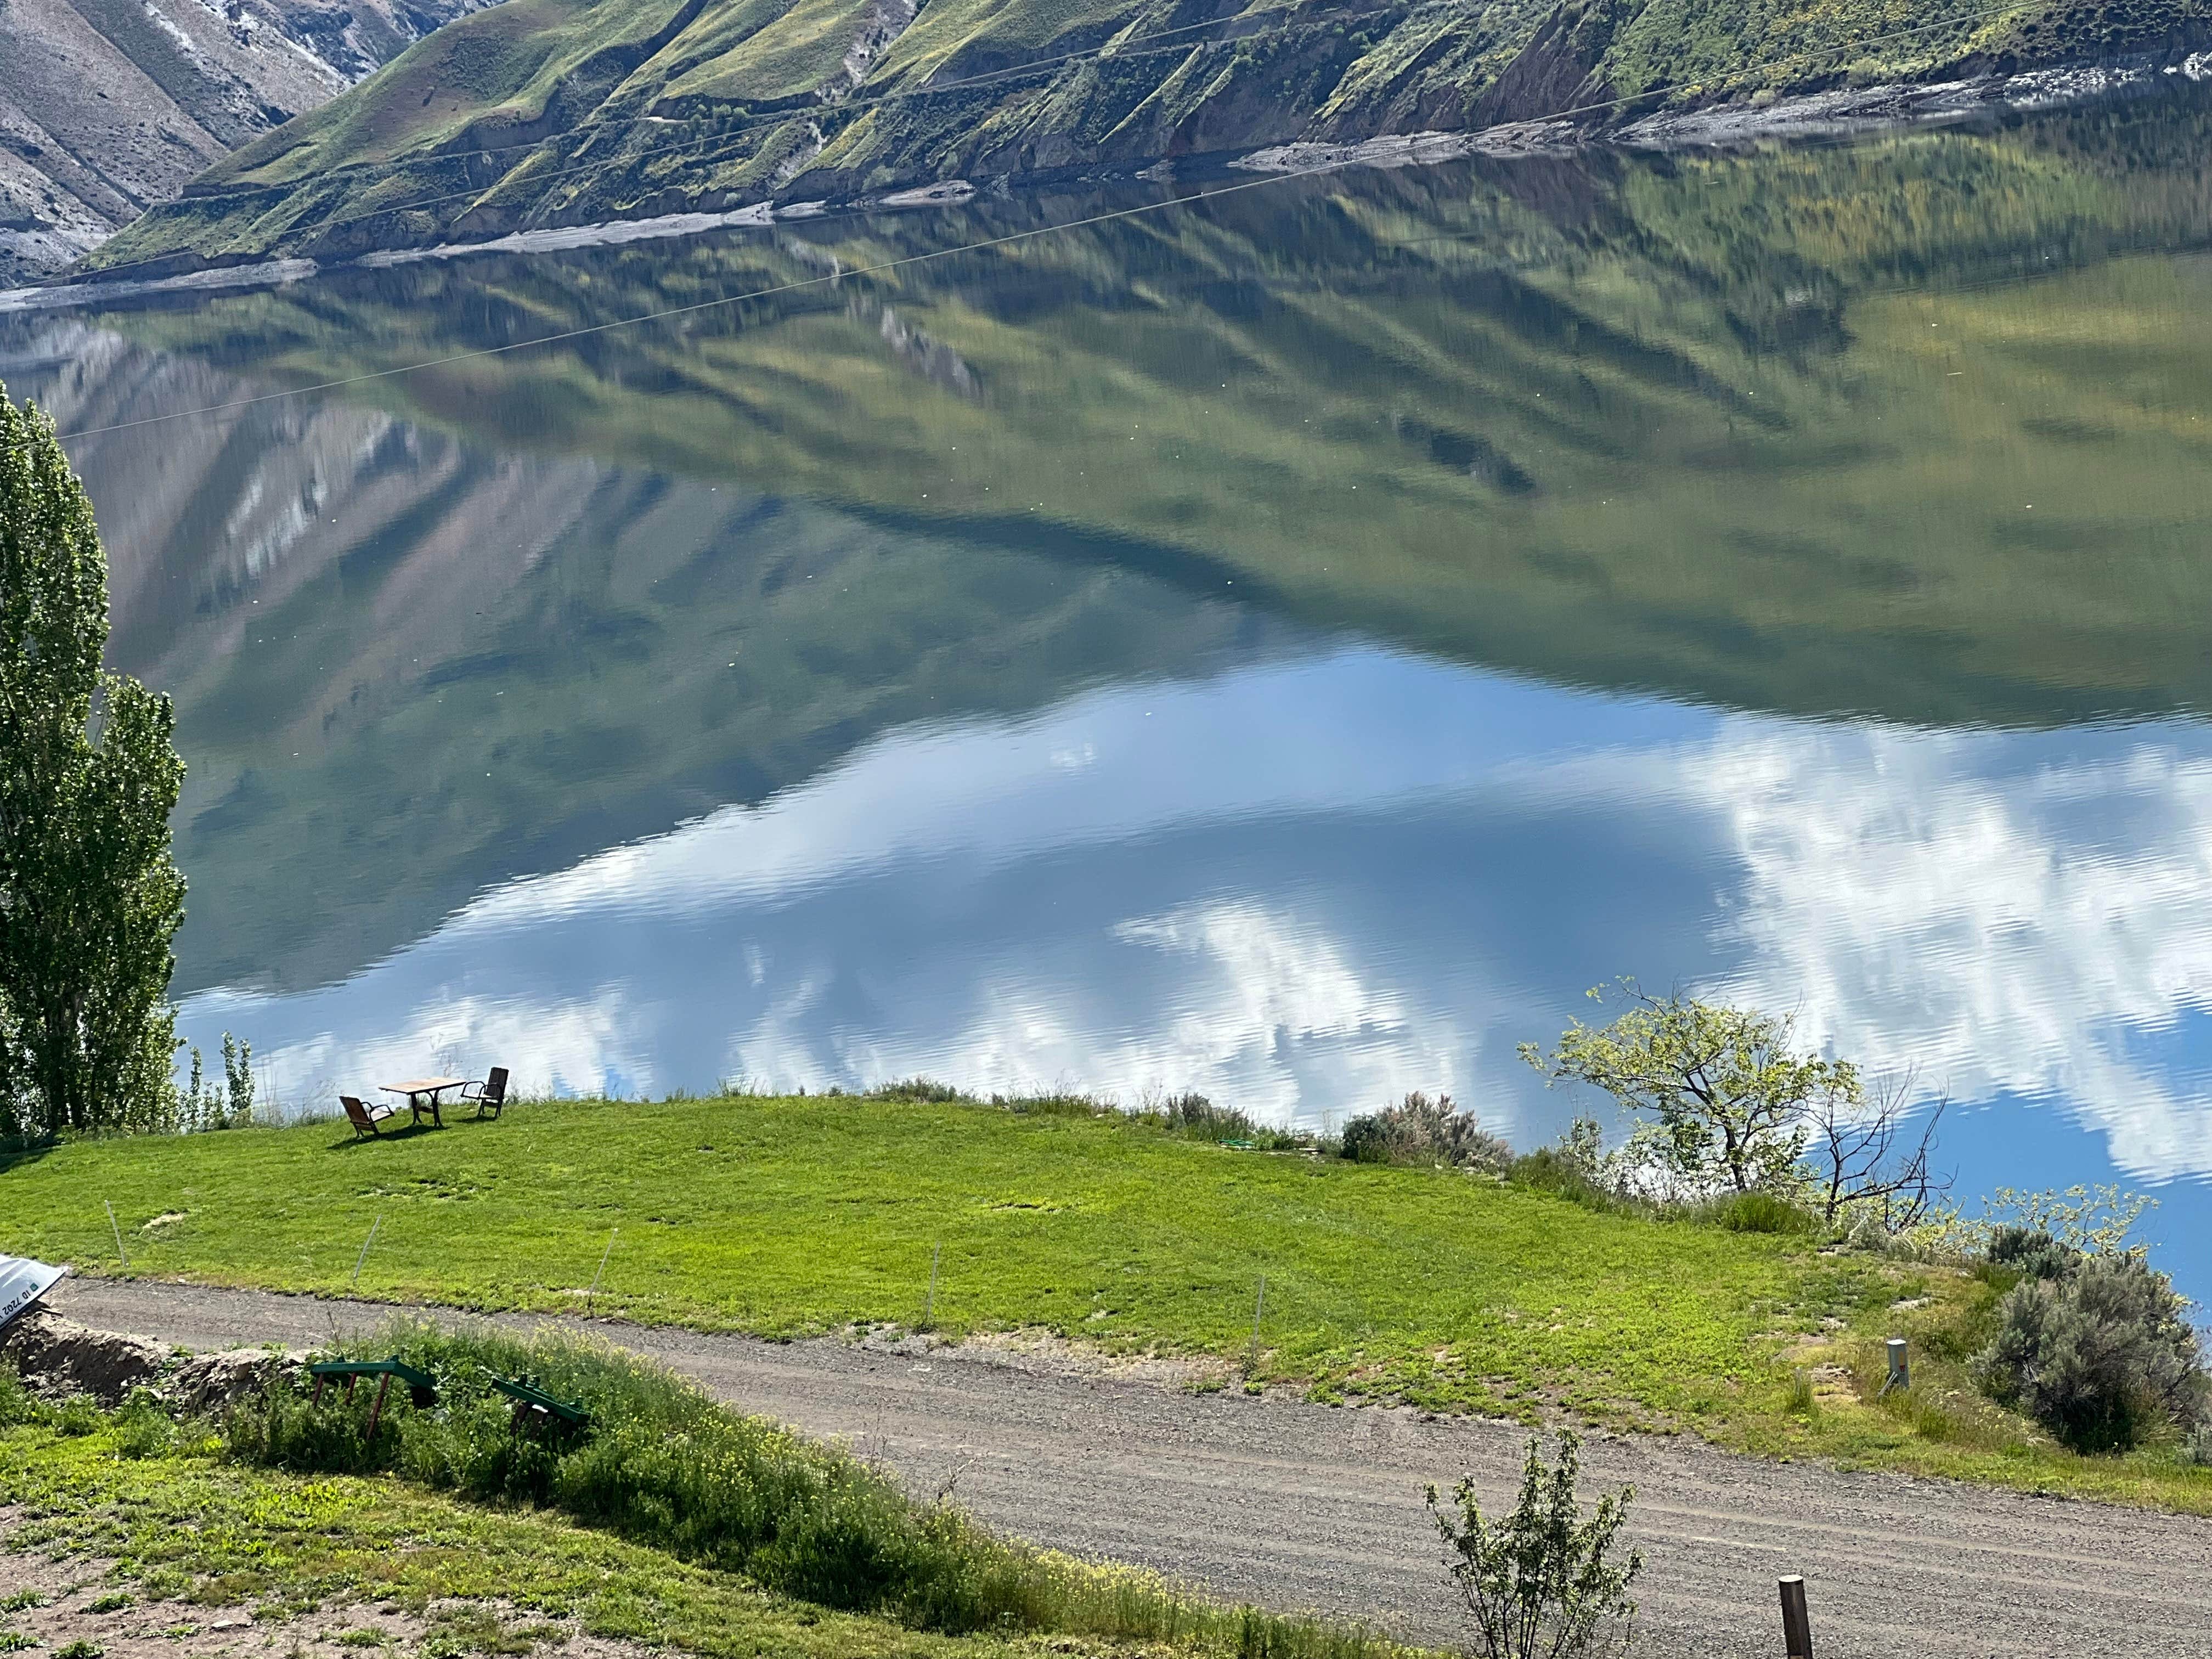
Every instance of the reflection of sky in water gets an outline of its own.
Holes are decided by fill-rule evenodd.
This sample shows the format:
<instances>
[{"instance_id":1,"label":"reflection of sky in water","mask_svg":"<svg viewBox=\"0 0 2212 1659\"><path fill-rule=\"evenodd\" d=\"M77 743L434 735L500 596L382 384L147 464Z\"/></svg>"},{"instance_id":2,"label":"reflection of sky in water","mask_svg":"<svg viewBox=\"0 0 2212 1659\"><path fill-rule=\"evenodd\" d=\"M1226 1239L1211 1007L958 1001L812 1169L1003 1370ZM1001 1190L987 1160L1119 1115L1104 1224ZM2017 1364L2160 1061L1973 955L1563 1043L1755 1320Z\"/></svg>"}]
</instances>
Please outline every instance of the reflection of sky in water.
<instances>
[{"instance_id":1,"label":"reflection of sky in water","mask_svg":"<svg viewBox=\"0 0 2212 1659\"><path fill-rule=\"evenodd\" d=\"M1553 1134L1578 1103L1545 1092L1513 1045L1555 1034L1589 985L1624 971L1800 1011L1808 1030L1874 1069L1912 1066L1923 1091L1963 1104L1944 1144L1966 1193L2113 1178L2163 1183L2162 1258L2200 1293L2212 1285L2212 1240L2198 1182L2212 1171L2212 1112L2204 1103L2212 963L2212 736L2183 723L2033 735L1823 726L1559 691L1377 650L1351 649L1202 682L1128 685L1078 696L1030 719L896 731L801 788L484 895L426 939L339 985L285 998L210 992L189 1000L184 1029L204 1046L226 1025L254 1033L280 1093L300 1098L444 1063L510 1065L525 1087L655 1093L731 1079L823 1087L926 1073L988 1091L1067 1083L1121 1094L1188 1087L1279 1119L1319 1120L1420 1086L1448 1088L1524 1146Z\"/></svg>"}]
</instances>

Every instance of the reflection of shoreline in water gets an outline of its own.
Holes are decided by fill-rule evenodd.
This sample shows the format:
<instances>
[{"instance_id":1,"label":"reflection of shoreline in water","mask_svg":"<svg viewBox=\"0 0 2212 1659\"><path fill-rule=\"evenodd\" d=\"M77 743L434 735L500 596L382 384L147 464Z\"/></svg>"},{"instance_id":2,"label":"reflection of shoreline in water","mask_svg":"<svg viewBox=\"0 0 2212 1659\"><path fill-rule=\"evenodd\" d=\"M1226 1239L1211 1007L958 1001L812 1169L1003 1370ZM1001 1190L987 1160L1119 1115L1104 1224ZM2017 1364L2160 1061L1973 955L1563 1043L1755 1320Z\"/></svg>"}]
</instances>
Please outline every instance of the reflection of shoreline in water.
<instances>
[{"instance_id":1,"label":"reflection of shoreline in water","mask_svg":"<svg viewBox=\"0 0 2212 1659\"><path fill-rule=\"evenodd\" d=\"M2185 262L2117 256L2212 240L2212 192L2195 161L2212 142L2212 99L2199 94L2032 121L2020 130L1652 162L1614 155L1291 181L1282 192L1083 231L686 319L377 383L373 393L482 447L592 461L831 505L889 527L1141 568L1305 622L1561 682L1817 715L1857 712L1925 724L2056 724L2212 706L2212 665L2193 621L2212 605L2197 539L2212 511L2212 428L2197 418L2212 355L2197 322L2212 295ZM542 258L489 258L467 276L420 265L112 322L246 372L278 362L293 379L339 378L879 259L1034 227L1030 204L981 198L959 209Z\"/></svg>"},{"instance_id":2,"label":"reflection of shoreline in water","mask_svg":"<svg viewBox=\"0 0 2212 1659\"><path fill-rule=\"evenodd\" d=\"M1547 1136L1569 1103L1519 1075L1512 1046L1561 1024L1581 983L1655 966L1763 1006L1798 1009L1806 1033L1875 1071L1913 1071L1923 1097L2033 1100L2099 1128L2116 1164L2144 1179L2212 1175L2212 1113L2190 1097L2212 1067L2197 1024L2212 1012L2212 738L2191 726L2039 737L1847 732L1604 703L1359 650L1190 684L1091 691L1026 722L929 726L889 736L799 790L483 896L425 941L344 985L290 1000L218 999L268 1040L304 1020L319 1054L518 1051L522 1085L578 1091L702 1089L727 1076L854 1088L919 1071L1009 1090L1071 1078L1122 1093L1191 1086L1274 1119L1312 1118L1419 1084L1459 1090L1524 1143ZM264 1048L289 1075L307 1071L288 1034Z\"/></svg>"}]
</instances>

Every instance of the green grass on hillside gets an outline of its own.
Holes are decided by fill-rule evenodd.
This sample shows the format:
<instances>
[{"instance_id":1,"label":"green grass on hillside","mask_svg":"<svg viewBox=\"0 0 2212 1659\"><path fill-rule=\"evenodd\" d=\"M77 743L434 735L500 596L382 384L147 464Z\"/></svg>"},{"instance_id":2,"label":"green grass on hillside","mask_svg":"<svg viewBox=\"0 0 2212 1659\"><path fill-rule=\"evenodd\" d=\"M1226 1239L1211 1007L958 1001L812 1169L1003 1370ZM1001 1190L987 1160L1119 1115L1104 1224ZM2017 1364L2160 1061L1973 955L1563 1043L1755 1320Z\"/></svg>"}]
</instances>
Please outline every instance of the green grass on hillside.
<instances>
[{"instance_id":1,"label":"green grass on hillside","mask_svg":"<svg viewBox=\"0 0 2212 1659\"><path fill-rule=\"evenodd\" d=\"M196 1603L210 1621L243 1607L258 1620L319 1610L343 1626L348 1606L375 1603L433 1616L425 1652L526 1653L532 1621L573 1620L588 1633L723 1659L1000 1659L1024 1654L1127 1651L1075 1638L939 1636L767 1593L741 1576L696 1566L545 1514L483 1509L384 1478L306 1478L217 1461L213 1444L137 1458L114 1419L84 1418L73 1435L46 1425L0 1431L0 1507L21 1506L8 1547L106 1562L106 1578L139 1602L173 1599Z\"/></svg>"},{"instance_id":2,"label":"green grass on hillside","mask_svg":"<svg viewBox=\"0 0 2212 1659\"><path fill-rule=\"evenodd\" d=\"M1423 1407L1693 1431L1726 1444L2212 1511L2212 1476L2160 1447L2121 1460L2081 1460L1974 1396L1963 1366L1992 1292L1966 1275L1821 1250L1810 1241L1599 1212L1487 1177L1365 1166L1200 1145L1121 1118L848 1097L519 1104L501 1121L356 1144L342 1125L65 1145L0 1170L0 1249L118 1272L103 1201L114 1204L137 1274L341 1294L378 1217L358 1293L383 1300L578 1313L611 1231L620 1229L595 1308L603 1316L782 1336L922 1323L933 1249L943 1247L933 1323L949 1338L1008 1330L1048 1333L1109 1352L1191 1355L1200 1387L1243 1368L1260 1276L1268 1283L1254 1386L1294 1385L1322 1400L1394 1399ZM1903 1330L1924 1358L1912 1398L1877 1402L1880 1338Z\"/></svg>"},{"instance_id":3,"label":"green grass on hillside","mask_svg":"<svg viewBox=\"0 0 2212 1659\"><path fill-rule=\"evenodd\" d=\"M1085 1117L821 1097L641 1104L561 1102L519 1107L501 1121L354 1145L343 1125L64 1146L7 1172L3 1248L115 1271L103 1200L116 1206L135 1272L213 1283L343 1293L374 1219L383 1218L358 1285L365 1297L500 1309L579 1312L611 1229L621 1229L595 1305L605 1316L793 1336L922 1320L933 1249L943 1246L933 1323L947 1336L1015 1328L1045 1329L1116 1352L1157 1349L1237 1357L1249 1345L1259 1278L1269 1280L1259 1376L1301 1382L1331 1397L1378 1392L1438 1408L1518 1411L1547 1399L1656 1420L1710 1415L1762 1371L1753 1342L1765 1330L1818 1329L1821 1316L1893 1297L1885 1275L1861 1261L1827 1263L1784 1241L1604 1216L1493 1182L1216 1148Z\"/></svg>"}]
</instances>

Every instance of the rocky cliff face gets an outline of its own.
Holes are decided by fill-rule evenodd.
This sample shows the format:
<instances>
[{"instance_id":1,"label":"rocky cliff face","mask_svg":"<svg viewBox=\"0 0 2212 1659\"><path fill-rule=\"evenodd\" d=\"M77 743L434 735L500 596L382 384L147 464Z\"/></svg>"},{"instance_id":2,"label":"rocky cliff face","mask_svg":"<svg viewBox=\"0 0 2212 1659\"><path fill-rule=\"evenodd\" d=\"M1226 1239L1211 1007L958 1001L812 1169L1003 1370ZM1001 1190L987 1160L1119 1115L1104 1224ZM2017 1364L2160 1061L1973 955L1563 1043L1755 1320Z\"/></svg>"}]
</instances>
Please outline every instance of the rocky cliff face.
<instances>
[{"instance_id":1,"label":"rocky cliff face","mask_svg":"<svg viewBox=\"0 0 2212 1659\"><path fill-rule=\"evenodd\" d=\"M62 269L217 160L297 113L320 106L447 21L482 7L488 0L0 0L0 286Z\"/></svg>"}]
</instances>

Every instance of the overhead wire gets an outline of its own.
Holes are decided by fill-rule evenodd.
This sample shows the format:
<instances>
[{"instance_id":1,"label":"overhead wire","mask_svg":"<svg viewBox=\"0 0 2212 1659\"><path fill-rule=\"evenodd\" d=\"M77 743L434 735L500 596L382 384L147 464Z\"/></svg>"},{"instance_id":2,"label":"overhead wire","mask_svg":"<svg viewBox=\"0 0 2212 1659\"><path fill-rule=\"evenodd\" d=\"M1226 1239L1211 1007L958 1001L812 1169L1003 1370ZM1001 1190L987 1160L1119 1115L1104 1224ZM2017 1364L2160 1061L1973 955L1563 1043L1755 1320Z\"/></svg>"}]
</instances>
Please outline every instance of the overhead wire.
<instances>
[{"instance_id":1,"label":"overhead wire","mask_svg":"<svg viewBox=\"0 0 2212 1659\"><path fill-rule=\"evenodd\" d=\"M1122 38L1090 48L967 77L839 101L742 117L705 138L633 150L618 156L538 173L524 181L533 188L557 179L630 167L643 161L708 146L696 159L705 162L743 145L732 134L1003 82L1088 58L1144 57L1185 48L1173 46L1133 52L1130 47L1207 28L1228 27L1256 16L1301 9L1310 0L1291 0L1289 4L1249 9L1232 16ZM2045 9L2050 0L2007 0L2002 3L1826 47L1804 49L1731 72L1735 80L1791 63L1827 57L2021 11ZM382 169L387 175L410 167L544 149L542 141L493 149L435 153L389 162L329 169L286 183L285 195L350 173ZM486 195L499 187L502 179L405 201L362 208L296 228L319 234L348 224ZM1413 0L1393 0L1392 3L1367 7L1334 7L1310 20L1197 45L1235 45L1270 39L1334 21L1409 11ZM1607 111L1705 83L1685 79L1504 125L1534 125ZM176 256L172 252L100 268L94 276L105 281L120 273L167 263ZM70 279L57 276L33 287L68 286ZM234 192L241 198L266 194L271 187ZM221 204L223 197L193 198L199 204Z\"/></svg>"},{"instance_id":2,"label":"overhead wire","mask_svg":"<svg viewBox=\"0 0 2212 1659\"><path fill-rule=\"evenodd\" d=\"M58 435L64 442L379 380L432 368L605 333L617 329L734 305L920 264L1015 244L1083 228L1121 220L1342 168L1352 163L1340 160L1304 169L1270 174L1206 190L963 244L859 266L840 268L810 277L489 347L474 349L428 360L156 416Z\"/></svg>"},{"instance_id":3,"label":"overhead wire","mask_svg":"<svg viewBox=\"0 0 2212 1659\"><path fill-rule=\"evenodd\" d=\"M689 315L942 259L1026 242L1073 230L1149 215L1359 165L1356 152L1332 160L1006 234L857 266L841 266L819 275L492 346L482 347L394 367L57 435L66 442L356 386L580 338L679 316ZM1689 81L1495 125L1459 137L1464 140L1507 128L1537 127L1576 115L1646 100L1702 82ZM2012 3L1853 42L1850 49L1922 33L1957 21L2033 9L2044 0L2012 0ZM1819 53L1797 52L1744 67L1734 73L1744 77Z\"/></svg>"}]
</instances>

